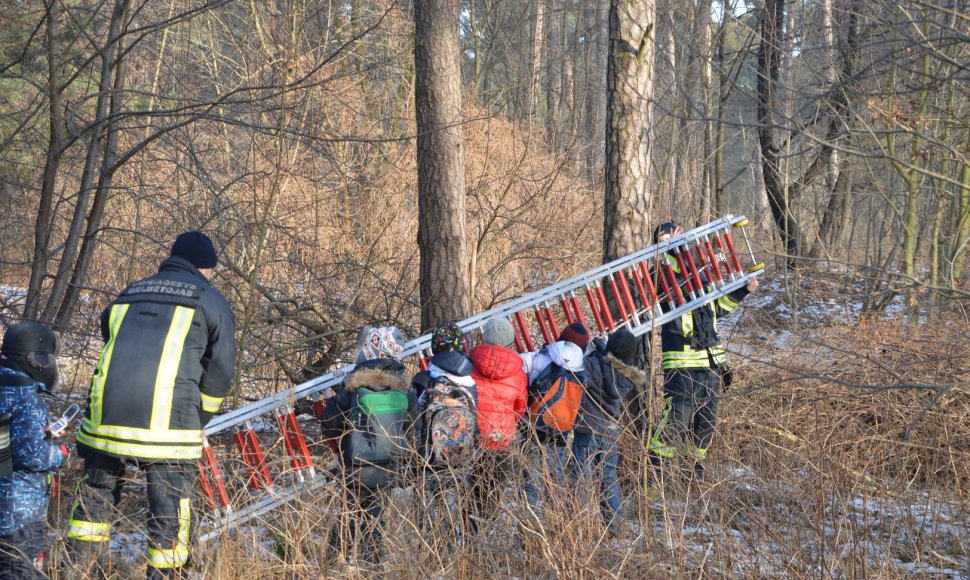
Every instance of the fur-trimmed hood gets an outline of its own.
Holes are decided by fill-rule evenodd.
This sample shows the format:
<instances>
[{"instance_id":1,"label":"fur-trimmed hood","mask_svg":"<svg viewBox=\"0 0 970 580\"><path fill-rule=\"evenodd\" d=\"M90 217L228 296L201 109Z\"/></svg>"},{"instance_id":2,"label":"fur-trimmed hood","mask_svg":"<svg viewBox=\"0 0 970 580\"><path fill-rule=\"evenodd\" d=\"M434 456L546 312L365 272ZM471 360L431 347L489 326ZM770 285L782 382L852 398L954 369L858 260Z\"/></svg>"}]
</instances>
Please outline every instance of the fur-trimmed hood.
<instances>
[{"instance_id":1,"label":"fur-trimmed hood","mask_svg":"<svg viewBox=\"0 0 970 580\"><path fill-rule=\"evenodd\" d=\"M637 385L643 385L647 379L647 374L643 371L635 367L626 364L612 354L607 352L606 356L606 360L621 374Z\"/></svg>"},{"instance_id":2,"label":"fur-trimmed hood","mask_svg":"<svg viewBox=\"0 0 970 580\"><path fill-rule=\"evenodd\" d=\"M410 378L407 374L404 366L398 361L394 359L372 359L358 364L354 370L344 379L344 388L348 390L355 390L362 387L386 387L396 390L407 392L410 386Z\"/></svg>"}]
</instances>

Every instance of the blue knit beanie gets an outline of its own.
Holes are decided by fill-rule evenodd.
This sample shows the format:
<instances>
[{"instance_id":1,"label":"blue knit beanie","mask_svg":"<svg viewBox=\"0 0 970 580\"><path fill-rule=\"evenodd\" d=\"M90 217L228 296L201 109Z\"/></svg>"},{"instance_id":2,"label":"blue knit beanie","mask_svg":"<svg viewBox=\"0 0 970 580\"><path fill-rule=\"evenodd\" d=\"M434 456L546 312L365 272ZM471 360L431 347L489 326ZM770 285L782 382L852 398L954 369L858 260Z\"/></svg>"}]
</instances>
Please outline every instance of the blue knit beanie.
<instances>
[{"instance_id":1,"label":"blue knit beanie","mask_svg":"<svg viewBox=\"0 0 970 580\"><path fill-rule=\"evenodd\" d=\"M218 262L216 251L212 241L207 235L197 231L192 231L183 233L177 237L171 249L171 256L177 256L187 260L199 269L210 269L215 267Z\"/></svg>"}]
</instances>

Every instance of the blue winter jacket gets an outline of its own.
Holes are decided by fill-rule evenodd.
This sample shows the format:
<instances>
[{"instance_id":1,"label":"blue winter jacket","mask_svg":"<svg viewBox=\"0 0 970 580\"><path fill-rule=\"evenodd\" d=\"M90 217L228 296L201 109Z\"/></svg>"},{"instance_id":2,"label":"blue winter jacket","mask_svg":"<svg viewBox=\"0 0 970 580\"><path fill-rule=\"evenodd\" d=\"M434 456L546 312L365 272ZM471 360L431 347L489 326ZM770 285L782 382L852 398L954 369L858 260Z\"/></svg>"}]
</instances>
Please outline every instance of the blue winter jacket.
<instances>
[{"instance_id":1,"label":"blue winter jacket","mask_svg":"<svg viewBox=\"0 0 970 580\"><path fill-rule=\"evenodd\" d=\"M45 429L51 422L47 405L38 394L39 385L24 374L4 367L0 367L0 414L11 413L10 436L14 471L10 476L0 477L0 536L8 536L19 531L29 523L46 518L49 495L49 486L47 473L61 466L63 458L59 447L45 440Z\"/></svg>"}]
</instances>

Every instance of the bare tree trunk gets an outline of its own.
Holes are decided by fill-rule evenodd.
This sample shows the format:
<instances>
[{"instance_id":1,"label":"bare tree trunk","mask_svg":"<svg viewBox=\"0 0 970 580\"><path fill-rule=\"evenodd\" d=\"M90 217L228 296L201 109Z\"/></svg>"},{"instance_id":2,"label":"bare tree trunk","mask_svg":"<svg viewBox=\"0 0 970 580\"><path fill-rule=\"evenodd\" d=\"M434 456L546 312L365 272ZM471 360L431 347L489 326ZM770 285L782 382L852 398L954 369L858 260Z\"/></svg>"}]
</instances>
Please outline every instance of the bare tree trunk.
<instances>
[{"instance_id":1,"label":"bare tree trunk","mask_svg":"<svg viewBox=\"0 0 970 580\"><path fill-rule=\"evenodd\" d=\"M424 330L440 323L464 318L470 310L469 281L465 233L466 229L464 179L463 140L461 125L460 49L458 36L460 4L458 0L419 0L414 3L415 23L415 109L416 113L419 214L418 238L420 266L421 323Z\"/></svg>"},{"instance_id":2,"label":"bare tree trunk","mask_svg":"<svg viewBox=\"0 0 970 580\"><path fill-rule=\"evenodd\" d=\"M781 34L785 12L783 0L767 0L761 18L760 28L761 35L758 53L758 105L759 137L763 177L772 215L780 234L787 256L788 265L792 267L799 254L799 227L789 202L789 192L780 173L780 150L774 134L777 124L776 112L778 107L777 90L780 70L782 38Z\"/></svg>"},{"instance_id":3,"label":"bare tree trunk","mask_svg":"<svg viewBox=\"0 0 970 580\"><path fill-rule=\"evenodd\" d=\"M113 115L115 107L121 105L117 91L124 82L120 36L122 32L130 0L117 0L112 11L106 46L102 53L102 64L100 74L99 91L90 138L75 208L57 272L42 318L50 321L56 316L61 320L64 300L68 290L69 272L75 267L75 276L79 273L77 268L79 264L78 249L82 242L81 237L85 219L89 219L88 232L92 230L90 221L94 221L96 233L102 217L93 210L88 216L88 209L92 191L96 195L95 203L103 208L104 200L97 197L108 195L104 182L106 176L109 187L114 168L109 168L107 143L102 157L102 140L107 133L113 136L113 147L117 142L117 136L114 130L117 123ZM85 247L94 250L86 241L89 233L85 233ZM80 284L83 280L83 271L80 279L70 281ZM99 181L95 187L95 175Z\"/></svg>"},{"instance_id":4,"label":"bare tree trunk","mask_svg":"<svg viewBox=\"0 0 970 580\"><path fill-rule=\"evenodd\" d=\"M591 178L601 171L604 163L605 147L604 138L605 134L604 125L607 102L606 80L608 41L607 11L602 1L585 4L584 11L584 34L587 43L586 86L583 105L584 109L583 133L588 149L586 171Z\"/></svg>"},{"instance_id":5,"label":"bare tree trunk","mask_svg":"<svg viewBox=\"0 0 970 580\"><path fill-rule=\"evenodd\" d=\"M47 95L49 103L49 139L37 216L35 223L35 243L24 313L24 319L36 319L39 313L43 281L47 274L47 264L53 214L53 198L62 155L64 124L61 100L61 65L59 39L60 8L57 0L46 0L46 47L48 62L48 72Z\"/></svg>"},{"instance_id":6,"label":"bare tree trunk","mask_svg":"<svg viewBox=\"0 0 970 580\"><path fill-rule=\"evenodd\" d=\"M532 57L532 77L530 83L528 110L529 117L535 112L537 104L539 83L540 83L540 73L542 69L543 45L545 37L546 3L541 0L536 3L536 15L534 33Z\"/></svg>"},{"instance_id":7,"label":"bare tree trunk","mask_svg":"<svg viewBox=\"0 0 970 580\"><path fill-rule=\"evenodd\" d=\"M545 5L546 25L544 45L545 58L544 58L546 105L545 118L546 142L552 152L559 152L560 128L560 117L562 98L562 69L563 61L562 38L562 7L559 0L542 0Z\"/></svg>"},{"instance_id":8,"label":"bare tree trunk","mask_svg":"<svg viewBox=\"0 0 970 580\"><path fill-rule=\"evenodd\" d=\"M607 159L604 216L604 261L610 261L648 244L650 224L652 217L652 199L649 186L652 145L651 129L654 82L654 56L655 0L611 0L609 20L610 52L607 77L608 91L606 151Z\"/></svg>"}]
</instances>

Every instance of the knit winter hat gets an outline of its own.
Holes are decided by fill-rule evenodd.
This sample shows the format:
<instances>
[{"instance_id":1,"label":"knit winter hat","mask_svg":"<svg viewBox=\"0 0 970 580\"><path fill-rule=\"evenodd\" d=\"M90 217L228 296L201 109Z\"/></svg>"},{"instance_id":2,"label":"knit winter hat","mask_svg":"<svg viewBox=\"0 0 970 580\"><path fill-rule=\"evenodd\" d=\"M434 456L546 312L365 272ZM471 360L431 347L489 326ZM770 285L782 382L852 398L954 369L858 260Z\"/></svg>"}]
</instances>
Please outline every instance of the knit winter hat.
<instances>
[{"instance_id":1,"label":"knit winter hat","mask_svg":"<svg viewBox=\"0 0 970 580\"><path fill-rule=\"evenodd\" d=\"M463 333L456 323L446 323L438 326L432 331L431 346L432 353L436 353L452 351L462 350L462 345Z\"/></svg>"},{"instance_id":2,"label":"knit winter hat","mask_svg":"<svg viewBox=\"0 0 970 580\"><path fill-rule=\"evenodd\" d=\"M614 356L625 364L633 366L634 361L637 348L637 339L627 328L620 328L613 333L608 339L606 347L606 351Z\"/></svg>"},{"instance_id":3,"label":"knit winter hat","mask_svg":"<svg viewBox=\"0 0 970 580\"><path fill-rule=\"evenodd\" d=\"M512 348L515 342L515 333L512 325L506 318L494 318L486 322L482 331L482 343Z\"/></svg>"},{"instance_id":4,"label":"knit winter hat","mask_svg":"<svg viewBox=\"0 0 970 580\"><path fill-rule=\"evenodd\" d=\"M673 236L677 228L677 224L673 222L664 222L659 225L654 229L653 236L653 240L655 244L659 242L659 239L662 234L668 234Z\"/></svg>"},{"instance_id":5,"label":"knit winter hat","mask_svg":"<svg viewBox=\"0 0 970 580\"><path fill-rule=\"evenodd\" d=\"M567 341L575 344L584 350L587 348L591 338L584 324L580 322L574 322L566 327L561 333L558 338L558 341Z\"/></svg>"},{"instance_id":6,"label":"knit winter hat","mask_svg":"<svg viewBox=\"0 0 970 580\"><path fill-rule=\"evenodd\" d=\"M198 268L203 269L214 268L218 262L217 254L212 241L207 235L197 231L189 231L179 235L173 244L171 251L171 256L175 256L183 258L187 260Z\"/></svg>"},{"instance_id":7,"label":"knit winter hat","mask_svg":"<svg viewBox=\"0 0 970 580\"><path fill-rule=\"evenodd\" d=\"M375 327L365 326L361 331L358 337L359 352L356 358L357 363L368 360L382 358L390 358L397 359L403 351L405 339L400 330L395 327Z\"/></svg>"}]
</instances>

